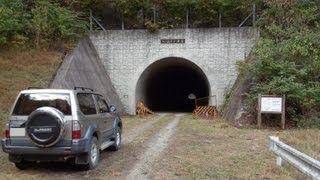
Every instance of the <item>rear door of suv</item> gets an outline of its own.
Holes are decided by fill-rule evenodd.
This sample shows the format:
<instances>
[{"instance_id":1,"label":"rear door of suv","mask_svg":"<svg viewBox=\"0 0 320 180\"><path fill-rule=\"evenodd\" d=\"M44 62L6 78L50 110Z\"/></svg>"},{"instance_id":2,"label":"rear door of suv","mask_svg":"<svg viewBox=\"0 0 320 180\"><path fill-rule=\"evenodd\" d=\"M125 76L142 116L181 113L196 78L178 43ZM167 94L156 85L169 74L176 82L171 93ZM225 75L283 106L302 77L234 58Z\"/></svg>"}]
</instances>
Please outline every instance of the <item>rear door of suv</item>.
<instances>
[{"instance_id":1,"label":"rear door of suv","mask_svg":"<svg viewBox=\"0 0 320 180\"><path fill-rule=\"evenodd\" d=\"M99 114L97 113L97 109L94 94L90 93L78 93L77 96L78 101L79 105L79 109L81 112L79 118L83 127L82 126L82 130L84 130L84 136L89 128L89 127L93 125L97 125L98 129L98 131L102 132L102 131L105 127L104 123L100 121Z\"/></svg>"},{"instance_id":2,"label":"rear door of suv","mask_svg":"<svg viewBox=\"0 0 320 180\"><path fill-rule=\"evenodd\" d=\"M40 89L38 90L26 90L21 92L17 98L11 112L9 117L10 127L10 134L11 134L10 138L12 139L11 144L12 145L34 146L27 134L26 129L26 123L29 116L32 112L41 107L52 107L57 109L63 113L65 122L69 122L73 118L71 108L71 100L70 91L58 90L50 90ZM67 133L62 135L62 139L56 144L53 146L62 146L60 147L68 146L72 143L70 140L71 136ZM69 128L70 124L65 124L66 128Z\"/></svg>"}]
</instances>

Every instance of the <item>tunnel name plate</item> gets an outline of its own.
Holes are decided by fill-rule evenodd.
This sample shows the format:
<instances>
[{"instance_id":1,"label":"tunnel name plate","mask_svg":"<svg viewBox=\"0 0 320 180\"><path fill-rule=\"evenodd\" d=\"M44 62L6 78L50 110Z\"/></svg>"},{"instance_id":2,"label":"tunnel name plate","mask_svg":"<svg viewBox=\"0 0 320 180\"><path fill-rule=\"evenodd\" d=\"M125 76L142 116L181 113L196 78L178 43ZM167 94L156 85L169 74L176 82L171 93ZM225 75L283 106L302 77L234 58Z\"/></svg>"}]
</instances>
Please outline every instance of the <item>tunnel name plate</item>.
<instances>
[{"instance_id":1,"label":"tunnel name plate","mask_svg":"<svg viewBox=\"0 0 320 180\"><path fill-rule=\"evenodd\" d=\"M181 43L185 43L185 39L161 39L160 42L162 44L172 44Z\"/></svg>"}]
</instances>

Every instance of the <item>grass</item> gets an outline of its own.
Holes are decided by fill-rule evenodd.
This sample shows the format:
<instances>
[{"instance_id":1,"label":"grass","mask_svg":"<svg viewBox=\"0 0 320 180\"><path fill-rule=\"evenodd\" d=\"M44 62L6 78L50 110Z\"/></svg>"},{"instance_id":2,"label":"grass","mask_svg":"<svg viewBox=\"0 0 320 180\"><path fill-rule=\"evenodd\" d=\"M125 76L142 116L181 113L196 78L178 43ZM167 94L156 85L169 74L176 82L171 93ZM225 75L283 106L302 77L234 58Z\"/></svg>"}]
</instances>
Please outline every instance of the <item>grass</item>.
<instances>
[{"instance_id":1,"label":"grass","mask_svg":"<svg viewBox=\"0 0 320 180\"><path fill-rule=\"evenodd\" d=\"M121 117L122 121L125 122L124 131L126 131L132 129L133 129L138 126L146 122L151 120L152 119L156 118L156 116L151 115L147 115L142 117L130 115L125 116Z\"/></svg>"},{"instance_id":2,"label":"grass","mask_svg":"<svg viewBox=\"0 0 320 180\"><path fill-rule=\"evenodd\" d=\"M22 51L24 52L10 51L0 52L0 115L0 129L1 133L0 137L3 137L3 128L5 124L8 113L19 91L31 86L40 87L47 87L54 75L59 65L62 61L62 54L58 52L50 51L38 50Z\"/></svg>"},{"instance_id":3,"label":"grass","mask_svg":"<svg viewBox=\"0 0 320 180\"><path fill-rule=\"evenodd\" d=\"M300 151L301 151L310 156L318 160L320 160L320 130L318 129L293 129L289 130L283 131L281 137L280 135L280 140L286 143Z\"/></svg>"},{"instance_id":4,"label":"grass","mask_svg":"<svg viewBox=\"0 0 320 180\"><path fill-rule=\"evenodd\" d=\"M221 120L213 121L193 119L190 115L180 120L179 126L174 141L174 145L167 149L164 156L156 165L157 172L153 177L168 179L303 179L308 178L287 163L284 163L284 167L280 168L275 165L276 161L276 157L269 149L269 141L268 136L273 135L274 131L266 129L262 130L252 129L239 129L229 125ZM300 150L309 154L319 156L319 130L289 130L282 133L282 139L293 144L293 147L300 147ZM302 134L308 133L307 136ZM302 135L306 138L301 138Z\"/></svg>"},{"instance_id":5,"label":"grass","mask_svg":"<svg viewBox=\"0 0 320 180\"><path fill-rule=\"evenodd\" d=\"M47 87L54 75L59 65L62 61L62 54L58 52L38 50L34 50L19 52L10 50L5 52L1 51L0 56L0 124L0 140L4 135L4 129L10 109L19 91L31 86L40 87ZM6 173L5 169L12 167L12 163L9 163L7 159L7 155L2 152L2 149L0 152L0 177L6 179L17 179L14 174L10 174ZM32 174L26 178L20 178L23 179L38 179L39 175Z\"/></svg>"}]
</instances>

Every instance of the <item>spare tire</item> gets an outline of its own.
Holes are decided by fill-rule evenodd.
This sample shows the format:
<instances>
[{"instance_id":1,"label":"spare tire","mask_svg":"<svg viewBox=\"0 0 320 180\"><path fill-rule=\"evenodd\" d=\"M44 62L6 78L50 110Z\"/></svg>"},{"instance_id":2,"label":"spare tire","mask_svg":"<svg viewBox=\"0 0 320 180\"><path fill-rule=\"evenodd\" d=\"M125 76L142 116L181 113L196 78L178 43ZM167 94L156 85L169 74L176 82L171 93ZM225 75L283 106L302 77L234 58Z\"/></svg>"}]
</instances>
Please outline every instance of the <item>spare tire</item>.
<instances>
[{"instance_id":1,"label":"spare tire","mask_svg":"<svg viewBox=\"0 0 320 180\"><path fill-rule=\"evenodd\" d=\"M64 116L62 112L55 108L51 107L41 107L35 110L30 114L26 123L26 130L27 134L31 140L36 146L41 147L48 147L52 146L58 142L61 138L64 131Z\"/></svg>"}]
</instances>

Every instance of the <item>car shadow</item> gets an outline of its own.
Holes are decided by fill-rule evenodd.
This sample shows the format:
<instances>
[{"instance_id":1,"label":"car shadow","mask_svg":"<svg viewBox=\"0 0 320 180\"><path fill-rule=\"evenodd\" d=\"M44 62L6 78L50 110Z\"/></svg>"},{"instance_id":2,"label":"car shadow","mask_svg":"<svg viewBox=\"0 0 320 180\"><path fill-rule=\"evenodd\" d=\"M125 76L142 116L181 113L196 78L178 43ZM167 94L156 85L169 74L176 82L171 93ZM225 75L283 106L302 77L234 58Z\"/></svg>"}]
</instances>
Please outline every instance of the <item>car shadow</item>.
<instances>
[{"instance_id":1,"label":"car shadow","mask_svg":"<svg viewBox=\"0 0 320 180\"><path fill-rule=\"evenodd\" d=\"M27 169L30 169L38 171L43 171L62 172L83 172L87 172L80 166L82 165L76 165L72 160L69 162L62 162L64 161L58 162L53 161L45 162L40 162L32 164L33 165L29 168ZM98 168L103 162L108 162L108 159L112 157L115 152L110 150L105 150L100 152L100 156Z\"/></svg>"}]
</instances>

